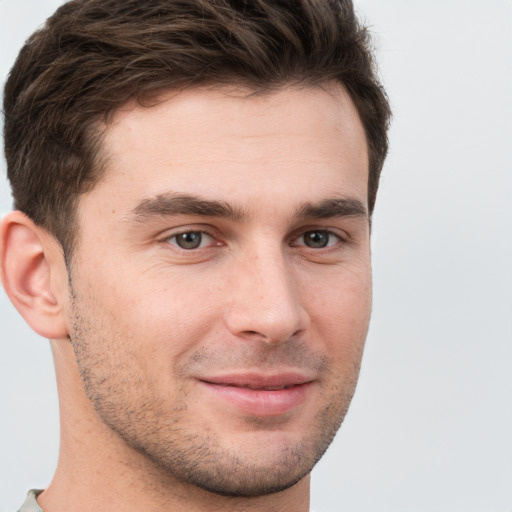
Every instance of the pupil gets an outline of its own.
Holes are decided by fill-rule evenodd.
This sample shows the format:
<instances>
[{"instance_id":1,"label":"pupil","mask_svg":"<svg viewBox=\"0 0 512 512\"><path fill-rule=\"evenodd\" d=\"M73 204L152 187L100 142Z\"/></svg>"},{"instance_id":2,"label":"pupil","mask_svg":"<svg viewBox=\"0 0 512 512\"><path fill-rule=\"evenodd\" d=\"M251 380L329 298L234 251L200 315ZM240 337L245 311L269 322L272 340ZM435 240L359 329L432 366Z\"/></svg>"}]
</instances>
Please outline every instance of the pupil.
<instances>
[{"instance_id":1,"label":"pupil","mask_svg":"<svg viewBox=\"0 0 512 512\"><path fill-rule=\"evenodd\" d=\"M200 232L188 232L187 233L183 233L177 236L177 243L181 248L186 249L194 249L200 246L202 237Z\"/></svg>"},{"instance_id":2,"label":"pupil","mask_svg":"<svg viewBox=\"0 0 512 512\"><path fill-rule=\"evenodd\" d=\"M304 237L306 245L313 248L322 248L327 246L328 242L328 234L324 232L316 231L305 233Z\"/></svg>"}]
</instances>

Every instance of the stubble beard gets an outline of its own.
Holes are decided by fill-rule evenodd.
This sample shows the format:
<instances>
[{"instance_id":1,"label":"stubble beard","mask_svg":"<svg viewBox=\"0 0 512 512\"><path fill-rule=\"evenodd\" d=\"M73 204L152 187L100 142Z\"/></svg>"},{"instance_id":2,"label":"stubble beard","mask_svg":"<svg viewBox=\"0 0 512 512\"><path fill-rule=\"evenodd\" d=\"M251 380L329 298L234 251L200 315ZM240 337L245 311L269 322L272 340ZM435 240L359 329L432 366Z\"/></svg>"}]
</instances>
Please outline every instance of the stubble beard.
<instances>
[{"instance_id":1,"label":"stubble beard","mask_svg":"<svg viewBox=\"0 0 512 512\"><path fill-rule=\"evenodd\" d=\"M331 443L344 418L356 387L361 354L355 357L348 381L330 380L334 383L324 391L324 406L315 417L313 425L305 426L305 433L299 441L271 447L262 446L258 453L243 453L243 446L235 449L225 447L217 435L207 428L200 430L191 428L189 409L185 390L177 390L175 402L170 407L155 385L156 380L141 369L140 354L130 352L119 335L102 336L105 330L85 301L79 302L73 292L73 328L70 338L84 389L100 420L131 449L144 457L164 480L186 484L218 495L237 497L256 497L278 492L291 487L308 475ZM315 355L306 345L289 342L276 347L275 351L252 356L251 367L258 367L258 359L268 364L277 361L314 361L327 378L332 371L326 357ZM280 426L271 420L253 418L247 420L247 429L271 432ZM217 361L223 358L216 355L203 353L190 360L212 357ZM268 449L269 457L261 456Z\"/></svg>"}]
</instances>

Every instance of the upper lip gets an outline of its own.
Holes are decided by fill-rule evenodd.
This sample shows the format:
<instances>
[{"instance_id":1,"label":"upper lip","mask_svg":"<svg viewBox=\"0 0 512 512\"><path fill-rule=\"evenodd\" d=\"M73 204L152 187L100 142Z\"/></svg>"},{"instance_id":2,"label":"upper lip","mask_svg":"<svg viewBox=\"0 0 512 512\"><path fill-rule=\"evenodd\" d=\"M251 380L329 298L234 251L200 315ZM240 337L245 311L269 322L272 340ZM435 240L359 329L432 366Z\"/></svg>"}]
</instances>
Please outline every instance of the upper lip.
<instances>
[{"instance_id":1,"label":"upper lip","mask_svg":"<svg viewBox=\"0 0 512 512\"><path fill-rule=\"evenodd\" d=\"M292 387L311 382L312 378L303 374L295 372L290 372L275 374L260 374L252 373L243 373L227 374L215 376L201 377L199 380L207 383L226 386L240 387L254 389L280 389Z\"/></svg>"}]
</instances>

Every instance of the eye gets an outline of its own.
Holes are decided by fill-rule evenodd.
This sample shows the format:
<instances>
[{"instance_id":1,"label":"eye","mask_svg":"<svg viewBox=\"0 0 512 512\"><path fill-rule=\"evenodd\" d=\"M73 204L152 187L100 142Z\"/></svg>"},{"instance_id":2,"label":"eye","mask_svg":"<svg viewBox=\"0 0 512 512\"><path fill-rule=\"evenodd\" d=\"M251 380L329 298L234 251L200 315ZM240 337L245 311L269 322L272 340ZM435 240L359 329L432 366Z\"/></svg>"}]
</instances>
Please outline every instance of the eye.
<instances>
[{"instance_id":1,"label":"eye","mask_svg":"<svg viewBox=\"0 0 512 512\"><path fill-rule=\"evenodd\" d=\"M212 242L212 237L206 233L201 231L189 231L181 233L172 236L168 238L168 241L182 249L187 250L192 250L201 248L208 244Z\"/></svg>"},{"instance_id":2,"label":"eye","mask_svg":"<svg viewBox=\"0 0 512 512\"><path fill-rule=\"evenodd\" d=\"M339 242L341 239L338 235L326 230L313 230L303 233L297 240L296 245L309 247L315 249L321 249L327 247L332 246Z\"/></svg>"}]
</instances>

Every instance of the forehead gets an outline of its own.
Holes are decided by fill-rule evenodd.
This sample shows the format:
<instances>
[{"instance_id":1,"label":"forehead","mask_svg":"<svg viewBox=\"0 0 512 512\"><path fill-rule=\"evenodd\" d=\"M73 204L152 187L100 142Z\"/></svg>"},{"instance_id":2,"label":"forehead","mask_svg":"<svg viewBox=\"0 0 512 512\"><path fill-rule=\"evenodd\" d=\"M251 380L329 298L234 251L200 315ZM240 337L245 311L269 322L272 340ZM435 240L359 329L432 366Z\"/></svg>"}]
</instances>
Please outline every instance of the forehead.
<instances>
[{"instance_id":1,"label":"forehead","mask_svg":"<svg viewBox=\"0 0 512 512\"><path fill-rule=\"evenodd\" d=\"M186 193L245 203L258 202L264 198L286 198L292 200L299 194L325 195L327 189L333 194L356 196L366 201L368 173L368 160L365 134L356 109L348 94L340 85L328 84L324 87L289 87L261 94L242 89L193 89L165 94L155 106L143 107L132 101L117 112L106 130L102 149L107 163L104 175L92 193L104 191L110 201L119 200L129 203L164 193ZM310 196L309 200L322 199Z\"/></svg>"}]
</instances>

